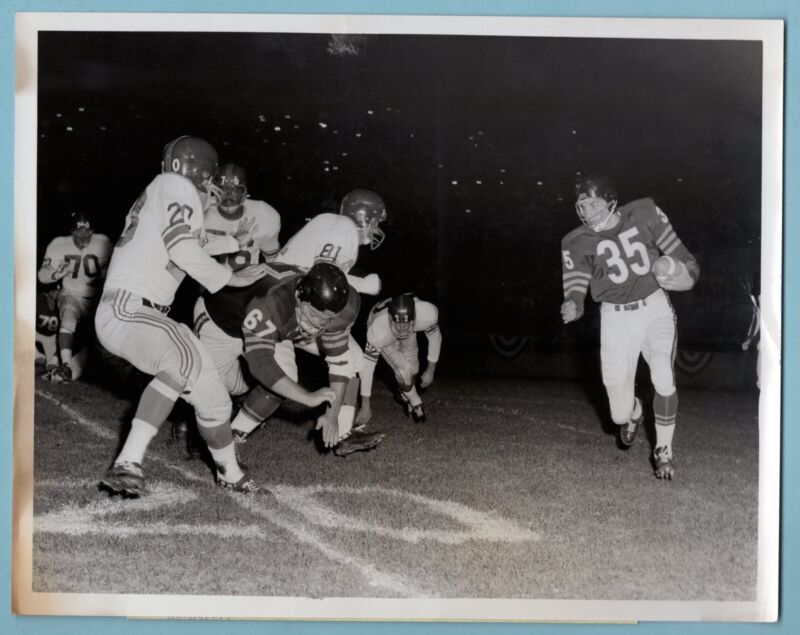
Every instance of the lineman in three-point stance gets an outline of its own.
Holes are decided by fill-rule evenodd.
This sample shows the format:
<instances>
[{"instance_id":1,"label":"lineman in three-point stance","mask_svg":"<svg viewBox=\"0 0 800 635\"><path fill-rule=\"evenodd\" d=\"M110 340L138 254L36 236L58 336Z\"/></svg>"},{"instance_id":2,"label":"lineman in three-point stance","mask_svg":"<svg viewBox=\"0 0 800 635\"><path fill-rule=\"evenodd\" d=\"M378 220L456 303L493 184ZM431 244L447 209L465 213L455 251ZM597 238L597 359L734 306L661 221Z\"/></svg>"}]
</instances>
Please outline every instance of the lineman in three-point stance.
<instances>
[{"instance_id":1,"label":"lineman in three-point stance","mask_svg":"<svg viewBox=\"0 0 800 635\"><path fill-rule=\"evenodd\" d=\"M648 364L655 391L653 405L656 427L656 442L653 456L656 477L671 480L674 472L672 442L678 403L674 373L674 355L676 347L676 317L666 292L690 290L699 278L699 265L677 236L667 217L650 198L639 199L618 208L616 187L608 178L589 175L576 184L576 210L582 224L562 239L562 257L564 301L560 307L564 324L578 319L583 315L586 292L590 289L594 300L601 303L601 361L603 382L608 395L612 420L620 427L620 440L626 447L631 445L644 418L640 400L634 396L634 380L640 353ZM668 272L661 267L659 252L667 256Z\"/></svg>"},{"instance_id":2,"label":"lineman in three-point stance","mask_svg":"<svg viewBox=\"0 0 800 635\"><path fill-rule=\"evenodd\" d=\"M423 423L426 418L422 401L415 384L419 368L417 332L424 331L428 341L427 367L420 377L420 387L424 389L433 383L436 366L441 352L442 336L438 324L438 310L432 303L421 300L409 292L382 301L373 307L368 318L367 341L361 378L361 407L355 422L360 426L366 425L371 417L370 395L374 371L379 356L383 357L392 369L398 384L400 398L408 415L417 423Z\"/></svg>"}]
</instances>

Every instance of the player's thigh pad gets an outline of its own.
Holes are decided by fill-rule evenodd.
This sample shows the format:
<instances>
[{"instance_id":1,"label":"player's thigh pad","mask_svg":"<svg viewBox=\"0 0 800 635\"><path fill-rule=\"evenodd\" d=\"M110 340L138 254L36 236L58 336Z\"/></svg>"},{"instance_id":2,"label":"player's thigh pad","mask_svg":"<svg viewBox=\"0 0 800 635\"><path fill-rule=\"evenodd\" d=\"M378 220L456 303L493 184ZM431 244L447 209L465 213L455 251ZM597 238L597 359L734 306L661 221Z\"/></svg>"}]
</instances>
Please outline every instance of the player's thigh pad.
<instances>
[{"instance_id":1,"label":"player's thigh pad","mask_svg":"<svg viewBox=\"0 0 800 635\"><path fill-rule=\"evenodd\" d=\"M200 341L195 339L195 346L201 361L198 372L193 380L189 382L182 397L195 408L198 425L206 427L212 427L229 422L232 408L229 394L218 373L212 358ZM195 338L191 332L190 337Z\"/></svg>"},{"instance_id":2,"label":"player's thigh pad","mask_svg":"<svg viewBox=\"0 0 800 635\"><path fill-rule=\"evenodd\" d=\"M641 348L641 340L635 323L635 319L630 317L634 312L616 311L610 305L604 305L601 309L601 363L603 382L605 386L623 386L633 382Z\"/></svg>"},{"instance_id":3,"label":"player's thigh pad","mask_svg":"<svg viewBox=\"0 0 800 635\"><path fill-rule=\"evenodd\" d=\"M210 317L206 311L203 297L197 299L194 309L194 333L199 339L203 347L209 354L217 371L229 393L234 395L245 394L249 389L242 370L240 358L243 353L243 347L241 338L233 338L220 328Z\"/></svg>"},{"instance_id":4,"label":"player's thigh pad","mask_svg":"<svg viewBox=\"0 0 800 635\"><path fill-rule=\"evenodd\" d=\"M405 357L404 352L395 347L388 347L381 350L382 356L392 369L401 390L406 391L410 390L413 386L413 382L414 372L409 360Z\"/></svg>"},{"instance_id":5,"label":"player's thigh pad","mask_svg":"<svg viewBox=\"0 0 800 635\"><path fill-rule=\"evenodd\" d=\"M101 301L95 319L96 334L100 342L109 352L122 358L144 373L155 375L161 372L168 373L180 386L186 386L196 379L202 365L198 341L186 325L180 324L161 313L141 304L141 298L122 291L116 293L112 301Z\"/></svg>"},{"instance_id":6,"label":"player's thigh pad","mask_svg":"<svg viewBox=\"0 0 800 635\"><path fill-rule=\"evenodd\" d=\"M59 295L58 302L60 321L60 330L74 333L80 320L89 313L90 303L88 299L77 297L63 292Z\"/></svg>"},{"instance_id":7,"label":"player's thigh pad","mask_svg":"<svg viewBox=\"0 0 800 635\"><path fill-rule=\"evenodd\" d=\"M666 396L671 395L675 390L674 363L673 363L677 341L676 319L675 314L665 294L653 295L653 301L648 300L648 320L645 340L643 346L643 355L649 366L652 382L656 391L660 394Z\"/></svg>"}]
</instances>

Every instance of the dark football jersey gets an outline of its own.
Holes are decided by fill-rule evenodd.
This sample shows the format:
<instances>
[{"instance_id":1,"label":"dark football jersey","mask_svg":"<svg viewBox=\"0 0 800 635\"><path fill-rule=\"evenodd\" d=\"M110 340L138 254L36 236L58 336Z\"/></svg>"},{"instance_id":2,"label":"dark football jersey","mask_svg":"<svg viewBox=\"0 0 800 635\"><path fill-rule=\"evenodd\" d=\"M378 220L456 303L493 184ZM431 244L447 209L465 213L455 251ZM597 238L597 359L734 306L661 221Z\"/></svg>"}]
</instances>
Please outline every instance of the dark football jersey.
<instances>
[{"instance_id":1,"label":"dark football jersey","mask_svg":"<svg viewBox=\"0 0 800 635\"><path fill-rule=\"evenodd\" d=\"M59 311L54 297L50 294L39 291L36 297L36 331L41 334L47 336L55 334L59 328Z\"/></svg>"},{"instance_id":2,"label":"dark football jersey","mask_svg":"<svg viewBox=\"0 0 800 635\"><path fill-rule=\"evenodd\" d=\"M249 286L240 288L227 286L216 293L204 293L204 300L207 312L214 322L218 326L229 336L238 338L242 337L242 323L247 312L247 306L253 297L260 296L266 296L271 288L289 279L294 279L295 283L303 273L296 267L279 263L272 263L267 266L267 275Z\"/></svg>"},{"instance_id":3,"label":"dark football jersey","mask_svg":"<svg viewBox=\"0 0 800 635\"><path fill-rule=\"evenodd\" d=\"M683 260L692 257L673 229L667 217L656 205L652 199L646 198L633 201L619 208L620 221L616 226L606 231L596 232L582 225L566 235L562 241L562 262L564 298L572 300L581 306L589 287L594 301L621 304L633 302L647 297L659 288L651 271L652 265L661 253Z\"/></svg>"},{"instance_id":4,"label":"dark football jersey","mask_svg":"<svg viewBox=\"0 0 800 635\"><path fill-rule=\"evenodd\" d=\"M275 345L284 340L303 342L305 337L298 327L296 315L296 287L303 274L294 274L280 279L265 277L249 287L242 289L226 288L205 298L207 311L212 320L229 335L244 339L244 353L250 371L259 382L268 387L286 375L275 360ZM351 285L349 290L348 303L339 313L335 315L328 326L316 339L321 354L326 357L333 357L347 353L350 328L357 317L360 306L360 295ZM241 293L246 289L250 294Z\"/></svg>"}]
</instances>

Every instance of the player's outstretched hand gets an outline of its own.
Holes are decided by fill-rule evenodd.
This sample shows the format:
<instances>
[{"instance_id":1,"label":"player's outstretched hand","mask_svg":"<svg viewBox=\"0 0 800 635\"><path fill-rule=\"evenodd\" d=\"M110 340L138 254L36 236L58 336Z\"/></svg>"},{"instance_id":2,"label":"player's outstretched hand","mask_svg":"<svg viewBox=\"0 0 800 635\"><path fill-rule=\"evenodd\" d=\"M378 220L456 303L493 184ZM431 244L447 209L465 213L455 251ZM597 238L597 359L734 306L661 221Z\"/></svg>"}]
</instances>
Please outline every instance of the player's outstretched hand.
<instances>
[{"instance_id":1,"label":"player's outstretched hand","mask_svg":"<svg viewBox=\"0 0 800 635\"><path fill-rule=\"evenodd\" d=\"M304 405L311 407L315 407L327 402L330 405L336 402L336 392L333 388L327 387L323 387L309 394L309 396Z\"/></svg>"},{"instance_id":2,"label":"player's outstretched hand","mask_svg":"<svg viewBox=\"0 0 800 635\"><path fill-rule=\"evenodd\" d=\"M317 420L316 429L318 430L322 429L322 437L325 448L333 447L337 443L339 436L338 417L332 415L332 409L330 409Z\"/></svg>"},{"instance_id":3,"label":"player's outstretched hand","mask_svg":"<svg viewBox=\"0 0 800 635\"><path fill-rule=\"evenodd\" d=\"M429 368L424 371L420 377L420 387L424 389L429 387L434 381L434 372L432 368Z\"/></svg>"},{"instance_id":4,"label":"player's outstretched hand","mask_svg":"<svg viewBox=\"0 0 800 635\"><path fill-rule=\"evenodd\" d=\"M266 265L262 264L250 265L234 272L227 286L238 287L247 287L266 275L267 271Z\"/></svg>"},{"instance_id":5,"label":"player's outstretched hand","mask_svg":"<svg viewBox=\"0 0 800 635\"><path fill-rule=\"evenodd\" d=\"M244 248L250 243L253 238L253 236L258 230L258 226L255 222L256 218L243 218L241 222L238 225L233 235L237 242L240 248Z\"/></svg>"},{"instance_id":6,"label":"player's outstretched hand","mask_svg":"<svg viewBox=\"0 0 800 635\"><path fill-rule=\"evenodd\" d=\"M356 425L366 425L370 420L372 416L370 404L362 401L362 404L360 408L356 417Z\"/></svg>"},{"instance_id":7,"label":"player's outstretched hand","mask_svg":"<svg viewBox=\"0 0 800 635\"><path fill-rule=\"evenodd\" d=\"M579 313L578 306L573 300L567 300L562 304L560 309L562 320L565 324L575 321L580 317Z\"/></svg>"}]
</instances>

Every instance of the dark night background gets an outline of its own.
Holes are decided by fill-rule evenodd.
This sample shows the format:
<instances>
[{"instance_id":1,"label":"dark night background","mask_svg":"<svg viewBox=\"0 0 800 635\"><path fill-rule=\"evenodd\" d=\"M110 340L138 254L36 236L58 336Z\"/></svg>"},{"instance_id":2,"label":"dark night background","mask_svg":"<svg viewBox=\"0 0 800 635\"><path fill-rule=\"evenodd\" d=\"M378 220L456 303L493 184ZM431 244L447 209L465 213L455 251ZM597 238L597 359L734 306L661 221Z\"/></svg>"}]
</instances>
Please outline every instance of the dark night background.
<instances>
[{"instance_id":1,"label":"dark night background","mask_svg":"<svg viewBox=\"0 0 800 635\"><path fill-rule=\"evenodd\" d=\"M590 310L580 323L565 329L560 323L561 283L560 238L579 223L573 207L573 186L578 173L605 171L618 181L621 203L643 196L653 196L704 270L698 286L689 294L673 294L682 345L701 350L738 350L752 316L745 287L760 274L761 126L761 42L442 36L370 36L357 55L331 55L329 35L52 32L39 34L38 256L52 237L68 232L68 213L81 208L92 213L98 230L116 240L130 205L159 170L162 146L181 133L205 137L218 149L221 162L237 162L248 168L251 197L267 201L282 214L281 244L308 218L333 206L351 188L370 188L383 195L389 214L384 245L374 253L362 249L358 265L362 272L377 271L384 280L384 294L410 290L439 304L446 351L449 335L480 338L490 333L525 335L542 351L597 338L597 310Z\"/></svg>"}]
</instances>

